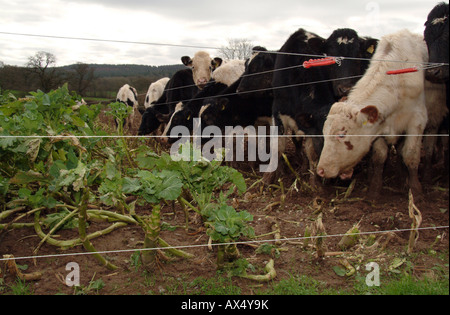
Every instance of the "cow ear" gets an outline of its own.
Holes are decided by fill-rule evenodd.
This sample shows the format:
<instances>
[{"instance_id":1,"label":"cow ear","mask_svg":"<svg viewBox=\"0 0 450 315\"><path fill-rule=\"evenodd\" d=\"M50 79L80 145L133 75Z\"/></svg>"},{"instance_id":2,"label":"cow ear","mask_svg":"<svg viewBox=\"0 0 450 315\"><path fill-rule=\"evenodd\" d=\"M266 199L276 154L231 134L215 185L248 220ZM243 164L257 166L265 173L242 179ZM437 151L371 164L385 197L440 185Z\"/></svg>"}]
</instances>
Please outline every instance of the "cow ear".
<instances>
[{"instance_id":1,"label":"cow ear","mask_svg":"<svg viewBox=\"0 0 450 315\"><path fill-rule=\"evenodd\" d=\"M225 110L227 105L229 102L228 98L222 98L218 101L221 111L224 111Z\"/></svg>"},{"instance_id":2,"label":"cow ear","mask_svg":"<svg viewBox=\"0 0 450 315\"><path fill-rule=\"evenodd\" d=\"M366 38L361 40L360 51L362 57L365 58L371 58L375 51L378 44L378 40L376 39L370 38Z\"/></svg>"},{"instance_id":3,"label":"cow ear","mask_svg":"<svg viewBox=\"0 0 450 315\"><path fill-rule=\"evenodd\" d=\"M221 65L223 61L221 58L217 57L216 57L211 61L211 65L213 69L214 70L221 66Z\"/></svg>"},{"instance_id":4,"label":"cow ear","mask_svg":"<svg viewBox=\"0 0 450 315\"><path fill-rule=\"evenodd\" d=\"M186 66L191 67L192 65L192 59L188 56L183 56L181 59L182 63Z\"/></svg>"},{"instance_id":5,"label":"cow ear","mask_svg":"<svg viewBox=\"0 0 450 315\"><path fill-rule=\"evenodd\" d=\"M373 124L378 121L379 116L379 112L376 106L367 106L361 110L361 113L367 115L367 122Z\"/></svg>"},{"instance_id":6,"label":"cow ear","mask_svg":"<svg viewBox=\"0 0 450 315\"><path fill-rule=\"evenodd\" d=\"M191 120L192 116L192 113L189 111L187 114L186 120L189 120L187 121Z\"/></svg>"},{"instance_id":7,"label":"cow ear","mask_svg":"<svg viewBox=\"0 0 450 315\"><path fill-rule=\"evenodd\" d=\"M306 128L310 128L314 127L313 123L313 119L311 115L310 114L302 113L303 114L298 114L295 116L295 120L299 122L302 127Z\"/></svg>"},{"instance_id":8,"label":"cow ear","mask_svg":"<svg viewBox=\"0 0 450 315\"><path fill-rule=\"evenodd\" d=\"M168 123L171 117L171 115L169 114L164 114L158 113L155 115L159 122L164 123Z\"/></svg>"}]
</instances>

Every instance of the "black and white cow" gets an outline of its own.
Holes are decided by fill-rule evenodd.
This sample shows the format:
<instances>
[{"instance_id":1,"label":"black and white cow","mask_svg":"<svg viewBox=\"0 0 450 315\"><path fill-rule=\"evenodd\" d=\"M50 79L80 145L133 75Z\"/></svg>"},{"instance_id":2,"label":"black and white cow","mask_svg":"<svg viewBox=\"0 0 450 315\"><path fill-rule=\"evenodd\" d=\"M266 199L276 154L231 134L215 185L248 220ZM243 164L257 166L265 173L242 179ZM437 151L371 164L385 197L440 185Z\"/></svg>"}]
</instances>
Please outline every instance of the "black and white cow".
<instances>
[{"instance_id":1,"label":"black and white cow","mask_svg":"<svg viewBox=\"0 0 450 315\"><path fill-rule=\"evenodd\" d=\"M191 132L193 129L193 119L199 116L200 111L206 98L212 97L216 97L222 93L225 89L239 79L239 77L243 74L245 67L245 61L241 60L230 60L224 62L221 66L214 71L209 82L205 84L203 89L196 94L191 100L178 103L172 116L163 133L163 140L172 143L177 140L177 137L170 137L172 129L177 126L186 126Z\"/></svg>"},{"instance_id":2,"label":"black and white cow","mask_svg":"<svg viewBox=\"0 0 450 315\"><path fill-rule=\"evenodd\" d=\"M329 79L340 79L332 82L334 92L336 101L347 96L351 89L365 72L369 65L372 56L376 49L378 41L377 39L360 37L354 29L342 28L334 31L325 42L324 51L327 56L344 57L340 66L333 65L326 68L329 72Z\"/></svg>"},{"instance_id":3,"label":"black and white cow","mask_svg":"<svg viewBox=\"0 0 450 315\"><path fill-rule=\"evenodd\" d=\"M125 104L133 108L132 114L123 121L123 125L129 129L127 130L132 130L133 126L139 123L140 115L138 108L139 107L137 90L133 87L128 84L126 84L120 88L117 94L116 98L116 102L120 102ZM117 120L116 123L117 126Z\"/></svg>"},{"instance_id":4,"label":"black and white cow","mask_svg":"<svg viewBox=\"0 0 450 315\"><path fill-rule=\"evenodd\" d=\"M278 134L280 135L278 151L279 157L285 150L285 137L290 129L295 136L314 135L305 139L303 147L310 164L309 168L314 172L323 146L323 139L316 136L322 134L323 126L330 108L334 101L334 96L331 82L323 82L328 80L327 70L322 67L305 68L300 65L312 58L307 55L323 55L325 39L303 29L298 29L285 43L280 50L280 54L276 58L272 82L273 94L273 124L278 127ZM265 173L264 178L265 183L274 181L275 173Z\"/></svg>"},{"instance_id":5,"label":"black and white cow","mask_svg":"<svg viewBox=\"0 0 450 315\"><path fill-rule=\"evenodd\" d=\"M144 107L146 109L152 106L154 102L156 102L163 94L166 86L170 78L165 77L165 78L160 79L155 82L151 83L147 92L145 100Z\"/></svg>"},{"instance_id":6,"label":"black and white cow","mask_svg":"<svg viewBox=\"0 0 450 315\"><path fill-rule=\"evenodd\" d=\"M146 109L143 115L140 127L138 133L140 135L147 135L155 131L163 122L167 123L175 109L176 105L181 101L186 101L191 99L199 90L195 84L193 78L192 71L189 67L188 69L179 70L174 74L167 84L163 94L158 101L154 103L154 105Z\"/></svg>"}]
</instances>

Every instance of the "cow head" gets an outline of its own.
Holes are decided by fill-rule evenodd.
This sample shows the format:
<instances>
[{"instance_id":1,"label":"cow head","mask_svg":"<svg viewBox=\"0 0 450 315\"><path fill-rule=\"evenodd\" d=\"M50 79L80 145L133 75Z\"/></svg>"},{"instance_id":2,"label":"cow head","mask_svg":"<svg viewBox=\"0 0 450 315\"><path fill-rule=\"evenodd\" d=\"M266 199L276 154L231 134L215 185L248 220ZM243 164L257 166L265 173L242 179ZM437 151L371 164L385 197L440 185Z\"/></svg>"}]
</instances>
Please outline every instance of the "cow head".
<instances>
[{"instance_id":1,"label":"cow head","mask_svg":"<svg viewBox=\"0 0 450 315\"><path fill-rule=\"evenodd\" d=\"M195 83L199 89L203 89L210 80L212 71L213 71L222 64L222 59L218 58L211 59L210 55L206 52L200 51L195 54L193 58L184 55L181 59L184 65L191 68L193 73L193 78Z\"/></svg>"},{"instance_id":2,"label":"cow head","mask_svg":"<svg viewBox=\"0 0 450 315\"><path fill-rule=\"evenodd\" d=\"M322 151L317 169L317 174L322 177L327 178L334 178L339 176L343 179L350 179L353 174L353 169L371 149L372 143L376 137L376 127L379 123L380 119L380 114L376 106L368 106L360 110L350 104L342 103L336 103L332 107L323 129L324 137L324 146Z\"/></svg>"},{"instance_id":3,"label":"cow head","mask_svg":"<svg viewBox=\"0 0 450 315\"><path fill-rule=\"evenodd\" d=\"M167 113L168 109L167 106L159 105L155 105L157 106L150 107L145 110L142 116L141 123L137 134L141 136L150 134L156 130L162 123L166 123L170 120L170 115L171 114Z\"/></svg>"},{"instance_id":4,"label":"cow head","mask_svg":"<svg viewBox=\"0 0 450 315\"><path fill-rule=\"evenodd\" d=\"M378 42L376 39L368 38L360 38L357 33L357 32L352 29L343 28L335 30L326 41L325 46L325 52L327 56L344 57L348 57L343 59L340 66L336 65L327 68L331 79L348 78L333 81L333 91L336 99L340 99L347 96L353 87L359 79L357 76L363 75L369 65L369 61L363 59L370 59L375 51Z\"/></svg>"},{"instance_id":5,"label":"cow head","mask_svg":"<svg viewBox=\"0 0 450 315\"><path fill-rule=\"evenodd\" d=\"M121 102L131 107L138 106L137 90L133 87L127 84L125 84L119 91L117 95L116 100L117 102Z\"/></svg>"},{"instance_id":6,"label":"cow head","mask_svg":"<svg viewBox=\"0 0 450 315\"><path fill-rule=\"evenodd\" d=\"M203 103L203 105L200 111L199 116L201 118L202 124L205 127L210 126L214 126L218 125L221 117L221 113L225 110L226 103L223 103L224 100L229 101L225 98L207 98Z\"/></svg>"},{"instance_id":7,"label":"cow head","mask_svg":"<svg viewBox=\"0 0 450 315\"><path fill-rule=\"evenodd\" d=\"M439 4L431 11L425 24L424 37L428 47L429 55L429 63L449 63L449 4L442 3ZM432 82L438 83L442 83L449 80L449 67L447 65L426 70L426 79Z\"/></svg>"},{"instance_id":8,"label":"cow head","mask_svg":"<svg viewBox=\"0 0 450 315\"><path fill-rule=\"evenodd\" d=\"M266 48L257 46L254 47L252 57L245 63L245 70L240 83L236 91L241 97L258 97L271 96L272 92L271 88L272 86L273 71L275 63L276 54L268 53Z\"/></svg>"},{"instance_id":9,"label":"cow head","mask_svg":"<svg viewBox=\"0 0 450 315\"><path fill-rule=\"evenodd\" d=\"M173 143L181 138L170 136L174 127L181 126L187 127L191 132L193 129L193 122L194 114L190 108L186 106L186 104L180 101L176 106L174 113L171 116L163 133L162 141L172 143Z\"/></svg>"}]
</instances>

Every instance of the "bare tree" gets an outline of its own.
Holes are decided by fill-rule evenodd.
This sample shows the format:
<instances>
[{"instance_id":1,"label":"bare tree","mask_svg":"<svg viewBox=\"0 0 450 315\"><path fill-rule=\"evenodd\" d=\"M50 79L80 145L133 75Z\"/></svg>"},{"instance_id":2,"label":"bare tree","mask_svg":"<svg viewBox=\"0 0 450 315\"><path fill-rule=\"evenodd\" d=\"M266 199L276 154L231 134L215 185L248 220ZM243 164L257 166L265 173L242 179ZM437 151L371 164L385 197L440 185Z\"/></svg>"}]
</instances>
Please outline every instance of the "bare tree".
<instances>
[{"instance_id":1,"label":"bare tree","mask_svg":"<svg viewBox=\"0 0 450 315\"><path fill-rule=\"evenodd\" d=\"M78 62L73 68L72 78L73 89L75 89L76 90L78 94L83 95L87 89L94 79L94 73L95 69L90 67L89 65L84 63Z\"/></svg>"},{"instance_id":2,"label":"bare tree","mask_svg":"<svg viewBox=\"0 0 450 315\"><path fill-rule=\"evenodd\" d=\"M251 57L253 44L249 39L228 39L228 46L222 46L219 50L219 54L222 58L227 59L238 59L243 60Z\"/></svg>"},{"instance_id":3,"label":"bare tree","mask_svg":"<svg viewBox=\"0 0 450 315\"><path fill-rule=\"evenodd\" d=\"M39 51L33 56L29 57L29 60L26 66L32 74L36 75L39 81L41 87L44 92L49 92L53 88L57 86L61 81L61 77L57 71L55 67L56 61L56 57L51 53L43 51Z\"/></svg>"},{"instance_id":4,"label":"bare tree","mask_svg":"<svg viewBox=\"0 0 450 315\"><path fill-rule=\"evenodd\" d=\"M0 63L0 95L2 92L2 88L3 84L2 79L4 77L2 69L4 68L4 64L1 60Z\"/></svg>"}]
</instances>

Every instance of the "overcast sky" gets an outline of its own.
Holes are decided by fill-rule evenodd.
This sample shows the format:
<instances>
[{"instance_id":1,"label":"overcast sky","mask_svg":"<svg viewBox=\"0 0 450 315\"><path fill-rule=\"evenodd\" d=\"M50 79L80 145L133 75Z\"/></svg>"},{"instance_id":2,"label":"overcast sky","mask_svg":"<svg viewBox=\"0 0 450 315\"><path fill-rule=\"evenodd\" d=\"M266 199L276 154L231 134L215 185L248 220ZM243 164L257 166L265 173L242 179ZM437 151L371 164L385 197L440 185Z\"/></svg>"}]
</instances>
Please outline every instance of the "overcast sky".
<instances>
[{"instance_id":1,"label":"overcast sky","mask_svg":"<svg viewBox=\"0 0 450 315\"><path fill-rule=\"evenodd\" d=\"M301 27L326 38L336 29L346 27L355 29L361 36L371 36L377 38L404 28L421 34L429 11L440 1L432 0L381 0L377 1L351 0L274 0L228 0L224 1L202 0L181 1L177 0L15 0L0 0L0 60L6 64L24 66L29 57L40 51L52 52L56 57L58 67L78 62L95 63L161 65L181 63L180 58L184 55L192 56L199 48L161 46L41 38L2 34L2 32L141 42L208 47L225 47L229 39L244 38L272 50L278 50L291 34ZM205 49L213 56L218 54L216 49Z\"/></svg>"}]
</instances>

